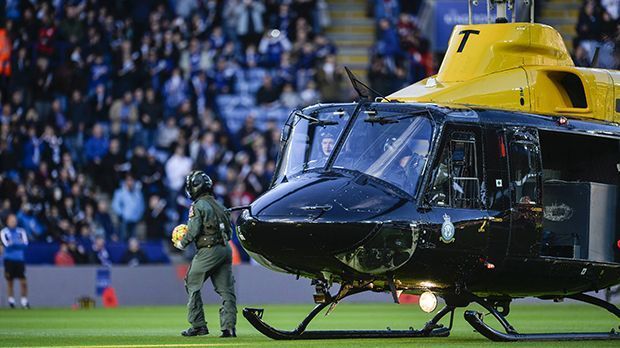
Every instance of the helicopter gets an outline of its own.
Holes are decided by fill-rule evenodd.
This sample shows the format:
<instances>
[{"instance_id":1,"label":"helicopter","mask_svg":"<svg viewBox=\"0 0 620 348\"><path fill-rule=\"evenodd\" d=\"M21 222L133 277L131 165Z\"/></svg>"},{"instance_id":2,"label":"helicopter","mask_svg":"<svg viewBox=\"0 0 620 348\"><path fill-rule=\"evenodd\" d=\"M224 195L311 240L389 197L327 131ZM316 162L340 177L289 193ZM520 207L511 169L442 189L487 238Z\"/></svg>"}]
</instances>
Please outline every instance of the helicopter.
<instances>
[{"instance_id":1,"label":"helicopter","mask_svg":"<svg viewBox=\"0 0 620 348\"><path fill-rule=\"evenodd\" d=\"M292 112L284 126L276 172L270 189L241 211L236 228L241 245L259 263L273 270L312 279L315 307L294 331L274 328L263 320L264 309L244 308L243 315L259 332L273 339L380 338L405 337L449 337L456 308L478 303L499 323L503 332L488 325L482 312L465 310L464 319L479 333L492 341L581 340L617 340L618 331L520 334L507 320L512 299L531 297L558 302L570 299L601 307L620 319L620 308L587 292L607 289L620 283L620 233L618 228L620 148L620 72L575 67L559 33L551 27L533 22L533 3L524 1L531 9L530 22L508 21L507 8L514 10L514 0L488 0L486 10L497 9L495 23L471 24L471 9L478 1L468 0L470 24L455 26L439 73L385 97L375 93L346 69L360 100L354 103L317 104ZM397 304L401 293L420 295L419 306L426 312L435 312L439 296L446 303L420 330L305 330L310 322L323 310L332 311L344 298L368 291L391 293ZM341 284L336 293L330 291L333 284ZM440 323L449 314L449 325Z\"/></svg>"}]
</instances>

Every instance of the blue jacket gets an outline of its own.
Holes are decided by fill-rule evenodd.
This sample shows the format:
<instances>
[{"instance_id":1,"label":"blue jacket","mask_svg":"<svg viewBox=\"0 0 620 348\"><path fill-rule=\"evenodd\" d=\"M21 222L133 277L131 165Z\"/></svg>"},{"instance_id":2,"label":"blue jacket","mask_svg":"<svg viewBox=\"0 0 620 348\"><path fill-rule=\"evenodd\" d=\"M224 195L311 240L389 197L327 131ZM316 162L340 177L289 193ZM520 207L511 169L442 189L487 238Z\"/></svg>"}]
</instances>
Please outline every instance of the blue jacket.
<instances>
[{"instance_id":1,"label":"blue jacket","mask_svg":"<svg viewBox=\"0 0 620 348\"><path fill-rule=\"evenodd\" d=\"M129 222L137 222L141 219L144 212L144 199L141 190L140 185L136 183L135 187L130 192L124 184L120 188L115 191L112 203L112 208L117 215L124 221Z\"/></svg>"},{"instance_id":2,"label":"blue jacket","mask_svg":"<svg viewBox=\"0 0 620 348\"><path fill-rule=\"evenodd\" d=\"M104 137L98 138L92 137L87 140L84 146L85 154L88 161L92 161L96 159L96 158L101 159L107 154L108 150L109 144L108 140Z\"/></svg>"},{"instance_id":3,"label":"blue jacket","mask_svg":"<svg viewBox=\"0 0 620 348\"><path fill-rule=\"evenodd\" d=\"M4 259L13 261L24 262L25 260L25 255L24 251L28 244L28 238L26 232L23 228L18 227L11 229L5 226L0 232L0 239L4 247Z\"/></svg>"}]
</instances>

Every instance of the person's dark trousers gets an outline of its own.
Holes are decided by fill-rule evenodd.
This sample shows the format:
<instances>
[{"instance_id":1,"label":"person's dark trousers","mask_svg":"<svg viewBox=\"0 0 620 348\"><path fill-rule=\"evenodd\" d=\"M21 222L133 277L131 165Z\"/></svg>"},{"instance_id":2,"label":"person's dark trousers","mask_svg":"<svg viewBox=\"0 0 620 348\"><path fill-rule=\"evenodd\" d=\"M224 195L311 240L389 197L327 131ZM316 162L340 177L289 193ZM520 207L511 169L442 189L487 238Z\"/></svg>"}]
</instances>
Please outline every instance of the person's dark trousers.
<instances>
[{"instance_id":1,"label":"person's dark trousers","mask_svg":"<svg viewBox=\"0 0 620 348\"><path fill-rule=\"evenodd\" d=\"M122 221L121 224L119 234L120 232L119 238L120 240L125 241L135 236L135 231L137 223L135 222Z\"/></svg>"}]
</instances>

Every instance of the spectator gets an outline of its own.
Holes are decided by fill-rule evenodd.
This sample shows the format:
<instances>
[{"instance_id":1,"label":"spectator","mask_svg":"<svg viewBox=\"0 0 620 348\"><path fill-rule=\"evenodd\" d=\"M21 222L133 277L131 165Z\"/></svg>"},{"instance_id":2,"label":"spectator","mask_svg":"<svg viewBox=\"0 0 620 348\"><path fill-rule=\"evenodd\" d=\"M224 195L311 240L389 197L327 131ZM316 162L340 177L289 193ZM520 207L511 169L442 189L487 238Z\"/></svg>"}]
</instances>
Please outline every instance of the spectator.
<instances>
[{"instance_id":1,"label":"spectator","mask_svg":"<svg viewBox=\"0 0 620 348\"><path fill-rule=\"evenodd\" d=\"M308 82L305 87L300 93L300 97L302 101L302 106L306 106L311 105L317 103L320 99L320 95L316 88L316 83L313 81L308 81Z\"/></svg>"},{"instance_id":2,"label":"spectator","mask_svg":"<svg viewBox=\"0 0 620 348\"><path fill-rule=\"evenodd\" d=\"M167 202L156 194L149 197L147 211L145 215L146 235L147 240L160 240L166 237L166 222L167 218L165 214L165 210Z\"/></svg>"},{"instance_id":3,"label":"spectator","mask_svg":"<svg viewBox=\"0 0 620 348\"><path fill-rule=\"evenodd\" d=\"M594 0L586 0L583 4L579 14L579 17L576 30L580 38L592 40L601 40L604 26L603 19L603 14L601 9Z\"/></svg>"},{"instance_id":4,"label":"spectator","mask_svg":"<svg viewBox=\"0 0 620 348\"><path fill-rule=\"evenodd\" d=\"M272 77L268 74L264 76L262 85L257 92L256 97L256 101L258 105L268 105L273 103L279 99L280 93L279 89L273 83Z\"/></svg>"},{"instance_id":5,"label":"spectator","mask_svg":"<svg viewBox=\"0 0 620 348\"><path fill-rule=\"evenodd\" d=\"M99 200L97 203L97 209L95 215L95 220L98 226L101 226L104 232L106 239L118 240L118 236L111 217L109 213L109 206L107 202L103 200Z\"/></svg>"},{"instance_id":6,"label":"spectator","mask_svg":"<svg viewBox=\"0 0 620 348\"><path fill-rule=\"evenodd\" d=\"M145 94L146 98L138 107L142 131L141 135L142 145L148 148L153 146L154 144L157 132L156 132L158 123L162 120L162 112L160 103L156 98L155 92L153 88L148 88Z\"/></svg>"},{"instance_id":7,"label":"spectator","mask_svg":"<svg viewBox=\"0 0 620 348\"><path fill-rule=\"evenodd\" d=\"M145 264L147 264L149 261L146 255L143 250L141 250L139 241L135 238L129 238L128 248L124 254L121 259L121 263L133 267Z\"/></svg>"},{"instance_id":8,"label":"spectator","mask_svg":"<svg viewBox=\"0 0 620 348\"><path fill-rule=\"evenodd\" d=\"M385 57L396 58L400 53L400 44L399 40L398 35L392 23L388 20L384 18L379 21L378 38L376 46L377 55L378 54Z\"/></svg>"},{"instance_id":9,"label":"spectator","mask_svg":"<svg viewBox=\"0 0 620 348\"><path fill-rule=\"evenodd\" d=\"M573 57L572 57L574 62L576 66L585 67L589 67L591 61L588 56L588 53L584 47L578 43L576 43L575 46Z\"/></svg>"},{"instance_id":10,"label":"spectator","mask_svg":"<svg viewBox=\"0 0 620 348\"><path fill-rule=\"evenodd\" d=\"M158 132L158 139L157 144L159 148L169 150L171 146L179 136L180 130L178 127L174 118L170 117L163 123L159 125Z\"/></svg>"},{"instance_id":11,"label":"spectator","mask_svg":"<svg viewBox=\"0 0 620 348\"><path fill-rule=\"evenodd\" d=\"M111 96L109 96L105 88L104 84L99 83L96 87L93 94L90 99L90 109L93 113L93 118L98 122L102 122L107 120L109 110L112 101Z\"/></svg>"},{"instance_id":12,"label":"spectator","mask_svg":"<svg viewBox=\"0 0 620 348\"><path fill-rule=\"evenodd\" d=\"M91 263L97 264L106 267L110 267L112 264L110 259L109 254L105 246L105 239L98 236L92 246L92 250L90 258Z\"/></svg>"},{"instance_id":13,"label":"spectator","mask_svg":"<svg viewBox=\"0 0 620 348\"><path fill-rule=\"evenodd\" d=\"M120 239L125 240L130 237L134 237L136 225L142 218L144 211L144 199L141 190L141 183L135 181L133 177L129 174L127 174L121 186L114 193L112 204L113 211L118 217L120 221Z\"/></svg>"},{"instance_id":14,"label":"spectator","mask_svg":"<svg viewBox=\"0 0 620 348\"><path fill-rule=\"evenodd\" d=\"M83 245L77 244L75 237L67 237L67 248L70 255L75 262L75 264L87 264L89 261L89 255L87 251Z\"/></svg>"},{"instance_id":15,"label":"spectator","mask_svg":"<svg viewBox=\"0 0 620 348\"><path fill-rule=\"evenodd\" d=\"M336 63L336 56L330 55L326 57L325 61L318 70L317 75L317 82L320 87L321 100L324 102L336 102L340 100L341 96L341 90L340 85L343 78L342 73Z\"/></svg>"},{"instance_id":16,"label":"spectator","mask_svg":"<svg viewBox=\"0 0 620 348\"><path fill-rule=\"evenodd\" d=\"M262 60L265 67L272 68L277 66L281 60L282 54L291 50L292 46L288 38L277 29L273 29L265 33L265 34L261 40L258 49L259 53L263 56Z\"/></svg>"},{"instance_id":17,"label":"spectator","mask_svg":"<svg viewBox=\"0 0 620 348\"><path fill-rule=\"evenodd\" d=\"M292 109L297 107L301 105L302 101L299 95L295 91L292 84L288 83L284 85L282 93L280 97L280 103L287 108Z\"/></svg>"},{"instance_id":18,"label":"spectator","mask_svg":"<svg viewBox=\"0 0 620 348\"><path fill-rule=\"evenodd\" d=\"M174 69L170 78L164 85L163 93L165 96L165 107L168 115L172 115L173 112L179 107L183 100L185 100L187 96L186 93L186 86L182 78L180 69Z\"/></svg>"},{"instance_id":19,"label":"spectator","mask_svg":"<svg viewBox=\"0 0 620 348\"><path fill-rule=\"evenodd\" d=\"M127 91L124 94L122 99L119 99L114 102L113 103L110 109L110 114L109 118L112 123L120 123L121 127L123 133L133 134L136 124L138 120L138 110L133 100L133 96L131 92Z\"/></svg>"},{"instance_id":20,"label":"spectator","mask_svg":"<svg viewBox=\"0 0 620 348\"><path fill-rule=\"evenodd\" d=\"M237 35L241 41L243 49L252 44L256 45L258 42L264 29L263 24L263 15L265 11L265 7L261 2L254 0L242 0L240 4L234 8L233 14L237 23L236 32Z\"/></svg>"},{"instance_id":21,"label":"spectator","mask_svg":"<svg viewBox=\"0 0 620 348\"><path fill-rule=\"evenodd\" d=\"M400 13L400 6L399 1L395 0L375 0L374 6L375 16L376 18L385 19L392 23L396 23L396 21Z\"/></svg>"},{"instance_id":22,"label":"spectator","mask_svg":"<svg viewBox=\"0 0 620 348\"><path fill-rule=\"evenodd\" d=\"M104 156L108 153L109 145L108 139L103 135L103 129L100 124L96 124L92 130L92 135L89 139L85 144L85 154L87 161L91 163L100 164Z\"/></svg>"},{"instance_id":23,"label":"spectator","mask_svg":"<svg viewBox=\"0 0 620 348\"><path fill-rule=\"evenodd\" d=\"M123 173L127 172L129 165L127 162L125 154L121 147L120 142L118 138L110 139L108 151L101 160L100 170L94 173L94 177L97 181L98 184L105 193L112 193L123 176Z\"/></svg>"},{"instance_id":24,"label":"spectator","mask_svg":"<svg viewBox=\"0 0 620 348\"><path fill-rule=\"evenodd\" d=\"M74 266L75 262L69 251L69 249L68 245L64 242L63 241L60 245L59 249L56 253L54 257L54 264L57 266Z\"/></svg>"},{"instance_id":25,"label":"spectator","mask_svg":"<svg viewBox=\"0 0 620 348\"><path fill-rule=\"evenodd\" d=\"M184 184L185 178L192 168L192 160L186 156L184 147L178 144L175 148L174 154L170 157L166 163L165 168L166 175L168 179L168 187L171 193L175 194L181 190Z\"/></svg>"}]
</instances>

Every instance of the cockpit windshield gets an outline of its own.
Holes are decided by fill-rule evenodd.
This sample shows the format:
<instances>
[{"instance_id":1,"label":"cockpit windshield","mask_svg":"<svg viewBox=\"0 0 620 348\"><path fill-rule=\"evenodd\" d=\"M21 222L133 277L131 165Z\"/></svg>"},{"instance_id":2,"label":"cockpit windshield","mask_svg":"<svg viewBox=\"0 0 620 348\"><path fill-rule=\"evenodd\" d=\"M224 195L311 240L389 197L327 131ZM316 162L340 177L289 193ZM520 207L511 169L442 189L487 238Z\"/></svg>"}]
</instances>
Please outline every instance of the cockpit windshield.
<instances>
[{"instance_id":1,"label":"cockpit windshield","mask_svg":"<svg viewBox=\"0 0 620 348\"><path fill-rule=\"evenodd\" d=\"M429 118L422 116L420 112L386 111L377 111L370 109L359 114L352 129L341 150L336 156L333 168L340 168L358 171L383 180L395 185L409 194L414 195L420 175L426 164L432 131L432 127Z\"/></svg>"},{"instance_id":2,"label":"cockpit windshield","mask_svg":"<svg viewBox=\"0 0 620 348\"><path fill-rule=\"evenodd\" d=\"M426 110L407 110L402 107L387 108L383 102L375 108L365 107L352 119L355 105L328 107L309 112L294 112L288 120L283 133L285 137L284 146L275 182L276 184L310 169L325 168L331 162L333 168L360 172L393 184L410 195L414 195L422 171L426 164L432 133L431 121ZM349 130L344 138L343 134L345 129ZM347 128L349 121L354 123ZM333 153L335 149L339 149L337 153Z\"/></svg>"},{"instance_id":3,"label":"cockpit windshield","mask_svg":"<svg viewBox=\"0 0 620 348\"><path fill-rule=\"evenodd\" d=\"M286 137L276 182L280 182L282 178L292 176L311 169L324 167L351 116L354 109L353 105L347 106L329 107L314 111L307 114L302 111L296 111L292 113L288 120L283 133Z\"/></svg>"}]
</instances>

